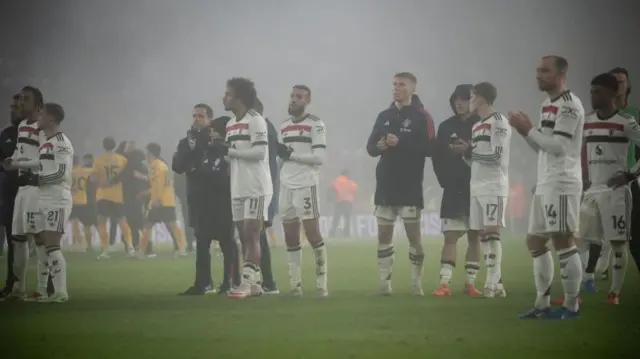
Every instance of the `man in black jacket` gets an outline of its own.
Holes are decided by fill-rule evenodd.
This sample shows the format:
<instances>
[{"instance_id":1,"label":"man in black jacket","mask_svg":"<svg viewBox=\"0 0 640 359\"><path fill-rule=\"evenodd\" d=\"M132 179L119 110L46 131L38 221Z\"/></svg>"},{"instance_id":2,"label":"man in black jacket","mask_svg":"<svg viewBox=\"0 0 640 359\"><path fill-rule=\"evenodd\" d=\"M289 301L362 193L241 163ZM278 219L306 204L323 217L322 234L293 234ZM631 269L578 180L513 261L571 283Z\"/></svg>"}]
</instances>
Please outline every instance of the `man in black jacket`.
<instances>
[{"instance_id":1,"label":"man in black jacket","mask_svg":"<svg viewBox=\"0 0 640 359\"><path fill-rule=\"evenodd\" d=\"M0 298L4 298L10 294L16 279L13 270L14 252L13 247L12 222L14 206L14 202L18 188L18 173L15 171L6 171L2 168L0 168L3 177L2 184L2 203L0 215L4 229L7 243L7 269L4 287L0 292ZM10 122L9 126L5 127L0 134L0 162L13 155L17 142L18 126L21 120L20 116L19 99L19 95L15 94L11 104Z\"/></svg>"},{"instance_id":2,"label":"man in black jacket","mask_svg":"<svg viewBox=\"0 0 640 359\"><path fill-rule=\"evenodd\" d=\"M218 293L226 294L232 286L240 283L238 247L233 237L233 226L231 208L229 167L222 154L212 145L212 140L215 136L224 138L229 117L222 117L212 120L213 112L207 104L197 104L193 111L194 122L186 137L179 142L177 150L173 158L172 167L175 173L187 175L187 199L189 210L189 225L193 227L196 238L196 274L194 284L181 295L197 295L214 292L211 274L211 257L210 252L211 240L218 240L224 257L224 278Z\"/></svg>"},{"instance_id":3,"label":"man in black jacket","mask_svg":"<svg viewBox=\"0 0 640 359\"><path fill-rule=\"evenodd\" d=\"M381 156L376 168L375 214L378 222L378 257L380 280L380 292L384 295L391 294L391 278L394 255L392 240L395 222L398 217L402 218L410 246L409 258L412 265L413 293L417 295L423 295L421 284L424 256L421 239L421 211L424 207L423 194L423 176L426 157L431 157L435 146L435 130L432 118L425 110L418 96L414 94L417 80L413 74L405 72L394 75L393 87L394 101L390 107L379 114L367 143L367 151L373 157Z\"/></svg>"},{"instance_id":4,"label":"man in black jacket","mask_svg":"<svg viewBox=\"0 0 640 359\"><path fill-rule=\"evenodd\" d=\"M471 172L470 167L460 156L453 153L448 146L442 146L432 157L433 168L439 183L443 190L440 216L442 220L442 230L445 242L441 253L440 287L432 293L437 296L447 296L452 294L449 288L456 262L456 247L458 239L466 233L469 245L467 250L465 268L467 275L465 293L472 295L483 295L480 291L475 288L475 280L479 269L480 251L480 245L477 232L469 230L468 223L470 200L470 188ZM471 140L473 124L480 120L478 116L471 113L469 103L472 85L464 84L456 87L450 98L450 103L454 115L440 124L437 134L438 143L445 145L451 144L460 139L467 142Z\"/></svg>"}]
</instances>

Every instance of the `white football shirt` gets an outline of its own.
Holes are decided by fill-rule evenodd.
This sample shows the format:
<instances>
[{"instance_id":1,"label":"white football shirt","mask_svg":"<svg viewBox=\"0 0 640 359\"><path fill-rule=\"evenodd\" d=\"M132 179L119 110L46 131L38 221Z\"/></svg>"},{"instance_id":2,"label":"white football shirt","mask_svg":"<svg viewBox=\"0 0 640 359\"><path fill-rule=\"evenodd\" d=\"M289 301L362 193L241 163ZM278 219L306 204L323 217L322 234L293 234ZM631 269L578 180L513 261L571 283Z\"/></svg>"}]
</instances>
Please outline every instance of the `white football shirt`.
<instances>
[{"instance_id":1,"label":"white football shirt","mask_svg":"<svg viewBox=\"0 0 640 359\"><path fill-rule=\"evenodd\" d=\"M628 168L627 158L629 143L640 146L640 127L633 117L620 112L616 112L608 118L602 118L594 111L585 117L583 140L585 148L583 154L585 158L587 175L591 185L587 192L599 192L608 190L607 181L617 173L629 171L636 174L640 167L637 163L632 170Z\"/></svg>"},{"instance_id":2,"label":"white football shirt","mask_svg":"<svg viewBox=\"0 0 640 359\"><path fill-rule=\"evenodd\" d=\"M509 193L509 186L508 173L511 135L512 131L505 116L499 113L494 113L489 116L474 124L472 131L471 174L470 192L472 196L500 196L507 197Z\"/></svg>"},{"instance_id":3,"label":"white football shirt","mask_svg":"<svg viewBox=\"0 0 640 359\"><path fill-rule=\"evenodd\" d=\"M69 207L73 205L71 192L73 159L74 150L70 140L62 133L60 132L45 140L40 147L39 154L40 165L41 165L39 176L39 202L56 207Z\"/></svg>"},{"instance_id":4,"label":"white football shirt","mask_svg":"<svg viewBox=\"0 0 640 359\"><path fill-rule=\"evenodd\" d=\"M324 153L326 146L326 129L323 121L311 114L307 114L302 120L296 122L294 117L288 119L281 124L280 129L281 141L293 150L290 159L282 163L280 175L281 186L290 189L296 189L313 186L319 184L319 171L324 157Z\"/></svg>"},{"instance_id":5,"label":"white football shirt","mask_svg":"<svg viewBox=\"0 0 640 359\"><path fill-rule=\"evenodd\" d=\"M17 143L16 148L12 156L12 160L16 162L20 162L24 164L29 163L35 163L35 166L27 166L18 170L20 174L26 172L38 173L39 167L37 162L39 161L39 152L40 144L44 142L46 139L43 133L39 129L37 121L29 123L28 120L23 120L18 127Z\"/></svg>"},{"instance_id":6,"label":"white football shirt","mask_svg":"<svg viewBox=\"0 0 640 359\"><path fill-rule=\"evenodd\" d=\"M582 177L581 158L582 136L584 121L584 110L581 100L568 90L554 99L548 98L542 103L540 121L537 128L533 128L526 139L530 145L538 150L538 157L536 194L544 195L571 194L580 195L582 192Z\"/></svg>"},{"instance_id":7,"label":"white football shirt","mask_svg":"<svg viewBox=\"0 0 640 359\"><path fill-rule=\"evenodd\" d=\"M268 138L268 128L265 119L252 108L240 120L234 116L227 124L226 131L226 141L230 147L228 155L229 159L232 198L248 198L269 195L273 194L269 163Z\"/></svg>"}]
</instances>

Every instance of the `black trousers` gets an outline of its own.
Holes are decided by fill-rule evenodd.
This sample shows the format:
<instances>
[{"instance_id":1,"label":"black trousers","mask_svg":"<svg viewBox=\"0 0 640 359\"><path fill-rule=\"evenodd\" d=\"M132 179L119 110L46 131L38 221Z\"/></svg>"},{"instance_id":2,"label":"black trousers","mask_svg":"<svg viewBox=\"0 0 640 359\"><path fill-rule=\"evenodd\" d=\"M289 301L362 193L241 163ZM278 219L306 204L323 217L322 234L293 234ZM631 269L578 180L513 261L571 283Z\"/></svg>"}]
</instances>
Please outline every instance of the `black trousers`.
<instances>
[{"instance_id":1,"label":"black trousers","mask_svg":"<svg viewBox=\"0 0 640 359\"><path fill-rule=\"evenodd\" d=\"M263 287L270 289L276 289L276 284L273 276L271 259L270 246L266 232L266 228L264 228L260 236L260 246L261 250L260 267L262 275L263 283Z\"/></svg>"},{"instance_id":2,"label":"black trousers","mask_svg":"<svg viewBox=\"0 0 640 359\"><path fill-rule=\"evenodd\" d=\"M332 237L336 236L338 227L340 222L341 217L343 220L343 228L342 235L345 237L349 237L351 233L350 229L351 227L351 223L352 211L353 207L352 202L348 201L339 201L335 204L334 211L332 220L332 224L330 232L330 236Z\"/></svg>"},{"instance_id":3,"label":"black trousers","mask_svg":"<svg viewBox=\"0 0 640 359\"><path fill-rule=\"evenodd\" d=\"M636 181L631 185L632 199L631 228L631 240L629 246L630 252L634 260L639 271L640 271L640 187Z\"/></svg>"},{"instance_id":4,"label":"black trousers","mask_svg":"<svg viewBox=\"0 0 640 359\"><path fill-rule=\"evenodd\" d=\"M218 240L223 256L223 278L221 284L221 288L227 289L240 284L240 260L238 247L231 232L228 238ZM196 271L195 275L194 286L198 288L202 288L215 285L211 273L211 248L212 238L208 237L196 237Z\"/></svg>"},{"instance_id":5,"label":"black trousers","mask_svg":"<svg viewBox=\"0 0 640 359\"><path fill-rule=\"evenodd\" d=\"M12 230L12 226L9 221L8 225L4 226L5 235L7 243L7 266L6 277L4 286L4 290L11 290L16 279L15 275L13 271L14 254L13 241Z\"/></svg>"}]
</instances>

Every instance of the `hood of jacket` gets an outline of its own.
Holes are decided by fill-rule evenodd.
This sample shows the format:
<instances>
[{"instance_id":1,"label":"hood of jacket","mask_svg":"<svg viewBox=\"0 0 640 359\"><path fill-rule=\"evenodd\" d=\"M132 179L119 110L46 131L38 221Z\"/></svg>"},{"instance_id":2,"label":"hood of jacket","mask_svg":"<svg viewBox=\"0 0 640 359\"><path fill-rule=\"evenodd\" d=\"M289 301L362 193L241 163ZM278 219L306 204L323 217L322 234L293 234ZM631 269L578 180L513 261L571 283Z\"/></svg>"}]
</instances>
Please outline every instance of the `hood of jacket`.
<instances>
[{"instance_id":1,"label":"hood of jacket","mask_svg":"<svg viewBox=\"0 0 640 359\"><path fill-rule=\"evenodd\" d=\"M461 84L456 87L450 98L450 105L454 115L458 115L456 111L454 101L459 98L463 99L468 100L470 99L471 91L473 85L469 84Z\"/></svg>"}]
</instances>

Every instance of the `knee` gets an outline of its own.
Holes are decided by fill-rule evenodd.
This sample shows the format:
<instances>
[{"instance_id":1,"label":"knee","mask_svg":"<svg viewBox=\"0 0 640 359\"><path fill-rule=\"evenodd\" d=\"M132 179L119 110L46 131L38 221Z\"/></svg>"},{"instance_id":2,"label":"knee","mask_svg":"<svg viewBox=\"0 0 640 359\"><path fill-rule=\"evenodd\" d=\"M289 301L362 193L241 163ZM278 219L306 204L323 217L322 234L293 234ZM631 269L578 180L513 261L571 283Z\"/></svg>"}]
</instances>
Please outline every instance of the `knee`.
<instances>
[{"instance_id":1,"label":"knee","mask_svg":"<svg viewBox=\"0 0 640 359\"><path fill-rule=\"evenodd\" d=\"M547 238L541 236L533 235L529 234L531 235L527 235L526 240L527 248L532 252L539 252L547 250Z\"/></svg>"}]
</instances>

